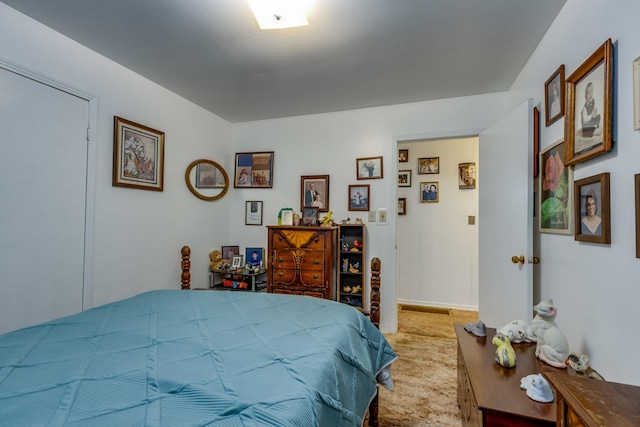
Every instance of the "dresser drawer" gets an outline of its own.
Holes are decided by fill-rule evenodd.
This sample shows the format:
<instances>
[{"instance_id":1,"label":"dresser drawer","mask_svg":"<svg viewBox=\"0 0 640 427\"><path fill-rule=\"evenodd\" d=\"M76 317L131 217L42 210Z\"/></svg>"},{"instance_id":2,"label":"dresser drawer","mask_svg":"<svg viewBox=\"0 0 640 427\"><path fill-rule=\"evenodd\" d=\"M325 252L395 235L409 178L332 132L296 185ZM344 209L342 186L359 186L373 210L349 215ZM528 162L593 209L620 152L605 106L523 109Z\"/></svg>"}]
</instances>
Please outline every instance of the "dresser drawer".
<instances>
[{"instance_id":1,"label":"dresser drawer","mask_svg":"<svg viewBox=\"0 0 640 427\"><path fill-rule=\"evenodd\" d=\"M294 256L294 254L291 250L285 249L280 249L273 252L272 264L274 269L295 269L296 267Z\"/></svg>"},{"instance_id":2,"label":"dresser drawer","mask_svg":"<svg viewBox=\"0 0 640 427\"><path fill-rule=\"evenodd\" d=\"M304 270L300 270L301 281L303 286L310 287L325 287L324 274L323 270L306 270L302 269Z\"/></svg>"},{"instance_id":3,"label":"dresser drawer","mask_svg":"<svg viewBox=\"0 0 640 427\"><path fill-rule=\"evenodd\" d=\"M301 269L308 270L324 270L325 266L325 252L316 250L309 250L304 252L301 262Z\"/></svg>"},{"instance_id":4,"label":"dresser drawer","mask_svg":"<svg viewBox=\"0 0 640 427\"><path fill-rule=\"evenodd\" d=\"M290 268L289 269L285 268L278 268L274 267L272 270L272 277L273 283L277 283L281 284L290 285L294 283L296 279L297 274L297 270Z\"/></svg>"}]
</instances>

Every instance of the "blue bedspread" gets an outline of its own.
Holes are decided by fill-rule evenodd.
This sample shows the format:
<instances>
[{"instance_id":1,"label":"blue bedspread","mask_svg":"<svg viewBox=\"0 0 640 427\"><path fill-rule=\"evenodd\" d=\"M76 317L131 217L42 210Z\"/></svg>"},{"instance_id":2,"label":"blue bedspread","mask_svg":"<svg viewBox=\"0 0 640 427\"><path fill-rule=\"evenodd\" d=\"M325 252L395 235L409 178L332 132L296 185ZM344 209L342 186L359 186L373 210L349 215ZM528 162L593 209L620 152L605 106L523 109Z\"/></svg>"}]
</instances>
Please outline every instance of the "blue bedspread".
<instances>
[{"instance_id":1,"label":"blue bedspread","mask_svg":"<svg viewBox=\"0 0 640 427\"><path fill-rule=\"evenodd\" d=\"M340 303L308 297L243 292L166 290L149 292L36 326L0 335L0 426L203 426L342 426L361 425L369 403L376 392L376 374L396 359L396 355L380 332L354 308Z\"/></svg>"}]
</instances>

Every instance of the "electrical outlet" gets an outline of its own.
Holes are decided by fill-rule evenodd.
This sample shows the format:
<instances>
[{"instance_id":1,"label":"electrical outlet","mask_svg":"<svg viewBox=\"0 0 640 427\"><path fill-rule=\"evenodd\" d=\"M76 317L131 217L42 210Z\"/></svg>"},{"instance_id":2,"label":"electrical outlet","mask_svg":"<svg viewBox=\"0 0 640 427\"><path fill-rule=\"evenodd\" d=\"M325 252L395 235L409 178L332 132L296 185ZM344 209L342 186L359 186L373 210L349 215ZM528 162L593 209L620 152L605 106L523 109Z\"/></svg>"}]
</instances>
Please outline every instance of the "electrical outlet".
<instances>
[{"instance_id":1,"label":"electrical outlet","mask_svg":"<svg viewBox=\"0 0 640 427\"><path fill-rule=\"evenodd\" d=\"M376 211L369 211L368 214L368 222L375 222L376 220Z\"/></svg>"},{"instance_id":2,"label":"electrical outlet","mask_svg":"<svg viewBox=\"0 0 640 427\"><path fill-rule=\"evenodd\" d=\"M379 224L382 225L386 225L387 223L387 209L385 208L379 208L378 210L378 214Z\"/></svg>"}]
</instances>

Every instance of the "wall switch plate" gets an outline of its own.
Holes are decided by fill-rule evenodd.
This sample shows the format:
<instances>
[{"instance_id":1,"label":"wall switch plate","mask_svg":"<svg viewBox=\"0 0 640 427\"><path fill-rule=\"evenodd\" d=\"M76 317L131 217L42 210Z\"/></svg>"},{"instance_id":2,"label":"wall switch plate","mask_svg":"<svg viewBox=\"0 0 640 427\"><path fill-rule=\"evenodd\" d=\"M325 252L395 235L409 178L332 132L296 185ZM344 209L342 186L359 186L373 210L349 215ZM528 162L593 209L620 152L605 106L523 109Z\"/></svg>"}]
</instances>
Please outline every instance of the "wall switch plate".
<instances>
[{"instance_id":1,"label":"wall switch plate","mask_svg":"<svg viewBox=\"0 0 640 427\"><path fill-rule=\"evenodd\" d=\"M378 221L379 225L386 225L387 223L387 209L385 208L379 208L378 211Z\"/></svg>"},{"instance_id":2,"label":"wall switch plate","mask_svg":"<svg viewBox=\"0 0 640 427\"><path fill-rule=\"evenodd\" d=\"M375 222L376 220L376 211L369 211L368 214L368 222Z\"/></svg>"}]
</instances>

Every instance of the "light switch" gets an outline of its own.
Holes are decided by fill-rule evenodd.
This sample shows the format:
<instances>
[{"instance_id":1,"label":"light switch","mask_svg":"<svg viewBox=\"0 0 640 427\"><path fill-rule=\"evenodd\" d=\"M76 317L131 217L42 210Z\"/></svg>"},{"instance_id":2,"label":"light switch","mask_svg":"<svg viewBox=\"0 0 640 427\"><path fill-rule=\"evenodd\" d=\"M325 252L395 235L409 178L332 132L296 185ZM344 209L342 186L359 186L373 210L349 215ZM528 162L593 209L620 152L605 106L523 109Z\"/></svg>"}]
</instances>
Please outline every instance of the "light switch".
<instances>
[{"instance_id":1,"label":"light switch","mask_svg":"<svg viewBox=\"0 0 640 427\"><path fill-rule=\"evenodd\" d=\"M387 223L387 209L385 208L379 208L378 211L378 221L379 225L386 225Z\"/></svg>"},{"instance_id":2,"label":"light switch","mask_svg":"<svg viewBox=\"0 0 640 427\"><path fill-rule=\"evenodd\" d=\"M368 212L368 222L375 222L376 220L376 211L372 211L374 210Z\"/></svg>"}]
</instances>

